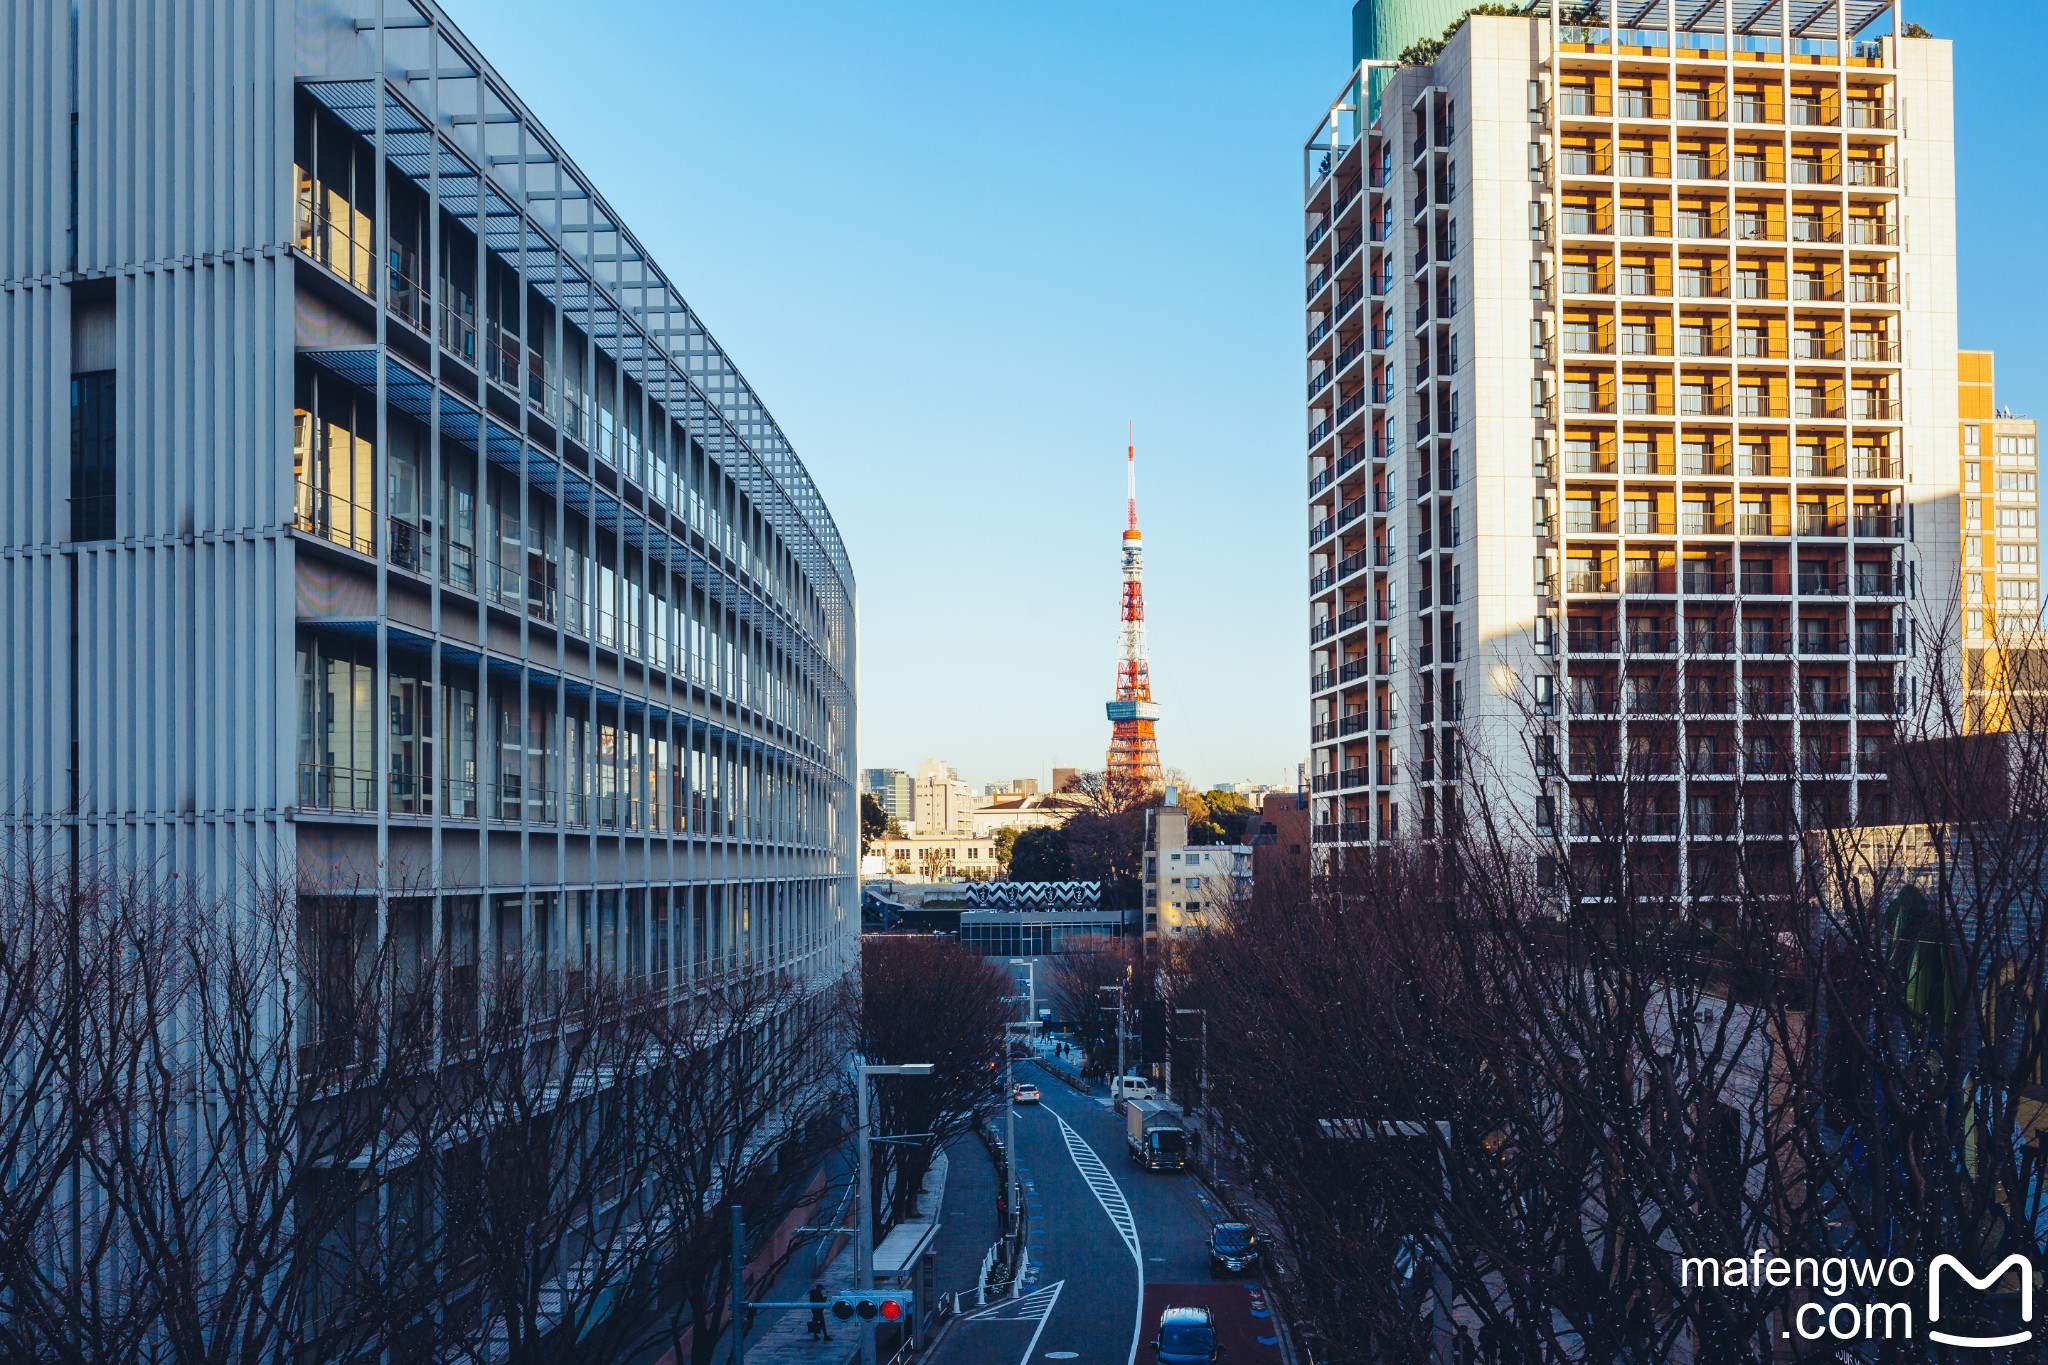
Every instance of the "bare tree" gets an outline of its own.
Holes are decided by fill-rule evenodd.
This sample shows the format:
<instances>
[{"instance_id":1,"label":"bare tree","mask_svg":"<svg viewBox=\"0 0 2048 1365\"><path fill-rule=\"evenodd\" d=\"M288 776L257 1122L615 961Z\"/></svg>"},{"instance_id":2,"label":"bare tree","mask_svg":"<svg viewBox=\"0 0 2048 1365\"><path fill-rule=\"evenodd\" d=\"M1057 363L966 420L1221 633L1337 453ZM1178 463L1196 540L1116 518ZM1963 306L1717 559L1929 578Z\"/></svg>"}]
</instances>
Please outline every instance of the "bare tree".
<instances>
[{"instance_id":1,"label":"bare tree","mask_svg":"<svg viewBox=\"0 0 2048 1365\"><path fill-rule=\"evenodd\" d=\"M1693 756L1644 745L1567 754L1585 799L1541 822L1507 808L1503 785L1475 774L1466 805L1440 808L1431 839L1329 859L1307 895L1265 889L1187 955L1176 997L1210 1010L1216 1111L1251 1163L1300 1265L1296 1307L1344 1359L1412 1359L1429 1348L1431 1281L1443 1275L1488 1359L1763 1358L1779 1352L1808 1287L1719 1272L1733 1256L1905 1256L1922 1269L1943 1250L1986 1264L2042 1247L2043 974L2048 972L2048 749L2039 730L1970 736L1940 660L1911 741L1892 753L1890 790L1836 802L1819 782L1797 787L1769 765L1703 769L1732 794L1725 828L1711 814L1699 834L1752 836L1692 844L1682 886L1663 794ZM1888 761L1874 744L1857 763Z\"/></svg>"},{"instance_id":2,"label":"bare tree","mask_svg":"<svg viewBox=\"0 0 2048 1365\"><path fill-rule=\"evenodd\" d=\"M1014 1013L1006 999L1013 982L1003 969L950 937L931 935L870 935L862 942L861 1051L873 1063L932 1063L933 1075L913 1080L877 1078L872 1113L877 1132L901 1139L874 1145L877 1232L912 1212L934 1153L998 1106L1006 1025Z\"/></svg>"},{"instance_id":3,"label":"bare tree","mask_svg":"<svg viewBox=\"0 0 2048 1365\"><path fill-rule=\"evenodd\" d=\"M731 1288L729 1206L737 1202L754 1228L772 1227L796 1210L815 1207L830 1189L821 1163L844 1143L849 1100L844 1063L851 1023L844 982L823 987L768 972L715 978L686 992L657 1015L656 1062L650 1069L653 1214L658 1232L652 1243L658 1269L652 1287L674 1358L709 1365L728 1318ZM760 1271L771 1279L790 1254L786 1249L780 1261Z\"/></svg>"},{"instance_id":4,"label":"bare tree","mask_svg":"<svg viewBox=\"0 0 2048 1365\"><path fill-rule=\"evenodd\" d=\"M1136 956L1128 939L1091 935L1070 939L1061 951L1051 957L1042 976L1042 988L1056 1019L1080 1035L1089 1071L1106 1071L1115 1061L1116 1009L1103 987L1129 985L1136 965Z\"/></svg>"}]
</instances>

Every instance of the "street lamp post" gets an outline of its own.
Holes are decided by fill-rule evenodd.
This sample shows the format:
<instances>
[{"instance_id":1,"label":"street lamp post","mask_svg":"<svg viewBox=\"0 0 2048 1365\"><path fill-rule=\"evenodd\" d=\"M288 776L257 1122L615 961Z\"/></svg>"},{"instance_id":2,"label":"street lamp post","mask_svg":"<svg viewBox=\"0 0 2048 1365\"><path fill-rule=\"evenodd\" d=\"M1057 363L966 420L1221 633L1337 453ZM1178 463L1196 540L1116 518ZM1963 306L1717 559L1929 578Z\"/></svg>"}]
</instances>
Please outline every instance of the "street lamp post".
<instances>
[{"instance_id":1,"label":"street lamp post","mask_svg":"<svg viewBox=\"0 0 2048 1365\"><path fill-rule=\"evenodd\" d=\"M1111 1089L1113 1103L1119 1098L1125 1069L1124 1003L1126 987L1122 984L1099 986L1098 991L1115 993L1117 1000L1116 1033L1117 1049L1117 1066Z\"/></svg>"},{"instance_id":2,"label":"street lamp post","mask_svg":"<svg viewBox=\"0 0 2048 1365\"><path fill-rule=\"evenodd\" d=\"M1201 1061L1199 1087L1202 1109L1205 1115L1208 1111L1209 1079L1208 1036L1206 1018L1206 1010L1201 1008L1178 1008L1174 1010L1175 1016L1196 1015L1201 1017ZM1172 1050L1169 1044L1169 1059Z\"/></svg>"},{"instance_id":3,"label":"street lamp post","mask_svg":"<svg viewBox=\"0 0 2048 1365\"><path fill-rule=\"evenodd\" d=\"M873 1218L871 1180L868 1085L872 1076L930 1077L936 1068L931 1063L887 1065L858 1063L857 1106L857 1142L859 1218L856 1241L856 1288L863 1290L873 1289ZM864 1321L859 1329L862 1365L875 1365L872 1324Z\"/></svg>"},{"instance_id":4,"label":"street lamp post","mask_svg":"<svg viewBox=\"0 0 2048 1365\"><path fill-rule=\"evenodd\" d=\"M1012 958L1008 960L1009 964L1026 968L1028 996L1028 1007L1027 1020L1036 1021L1038 1017L1036 1002L1035 981L1035 960L1026 958Z\"/></svg>"}]
</instances>

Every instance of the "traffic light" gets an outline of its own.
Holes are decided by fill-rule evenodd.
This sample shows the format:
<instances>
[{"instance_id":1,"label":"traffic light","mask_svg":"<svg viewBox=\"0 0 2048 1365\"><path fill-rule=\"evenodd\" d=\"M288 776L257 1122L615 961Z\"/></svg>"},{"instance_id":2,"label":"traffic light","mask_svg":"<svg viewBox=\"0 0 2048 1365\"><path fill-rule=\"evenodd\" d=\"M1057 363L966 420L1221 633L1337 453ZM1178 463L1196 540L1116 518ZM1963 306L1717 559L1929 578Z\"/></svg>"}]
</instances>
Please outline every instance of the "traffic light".
<instances>
[{"instance_id":1,"label":"traffic light","mask_svg":"<svg viewBox=\"0 0 2048 1365\"><path fill-rule=\"evenodd\" d=\"M886 1292L847 1291L836 1296L830 1306L830 1311L835 1318L843 1322L859 1317L863 1321L879 1321L887 1323L898 1323L906 1320L910 1312L910 1297L902 1291Z\"/></svg>"}]
</instances>

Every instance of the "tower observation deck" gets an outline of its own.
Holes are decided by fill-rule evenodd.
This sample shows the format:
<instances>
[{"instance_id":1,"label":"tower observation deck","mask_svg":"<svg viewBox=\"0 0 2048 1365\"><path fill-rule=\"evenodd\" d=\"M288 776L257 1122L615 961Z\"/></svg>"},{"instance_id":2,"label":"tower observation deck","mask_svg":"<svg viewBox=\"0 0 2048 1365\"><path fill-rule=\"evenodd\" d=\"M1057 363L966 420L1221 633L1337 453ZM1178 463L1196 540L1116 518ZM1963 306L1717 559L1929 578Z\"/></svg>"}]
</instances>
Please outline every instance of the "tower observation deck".
<instances>
[{"instance_id":1,"label":"tower observation deck","mask_svg":"<svg viewBox=\"0 0 2048 1365\"><path fill-rule=\"evenodd\" d=\"M1135 472L1134 442L1127 444L1127 525L1122 537L1121 639L1114 697L1105 708L1112 727L1106 772L1109 790L1131 793L1156 789L1163 785L1156 734L1157 706L1153 700L1149 676L1142 577L1142 535L1138 526Z\"/></svg>"}]
</instances>

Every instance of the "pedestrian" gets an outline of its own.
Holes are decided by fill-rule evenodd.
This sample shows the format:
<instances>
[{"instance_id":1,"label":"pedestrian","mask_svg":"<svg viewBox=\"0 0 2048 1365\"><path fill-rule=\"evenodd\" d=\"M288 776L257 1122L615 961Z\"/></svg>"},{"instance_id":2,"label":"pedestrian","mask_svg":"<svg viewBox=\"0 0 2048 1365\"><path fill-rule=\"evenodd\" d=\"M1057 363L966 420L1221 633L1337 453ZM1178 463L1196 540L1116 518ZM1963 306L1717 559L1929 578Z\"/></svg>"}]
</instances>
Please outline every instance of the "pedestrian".
<instances>
[{"instance_id":1,"label":"pedestrian","mask_svg":"<svg viewBox=\"0 0 2048 1365\"><path fill-rule=\"evenodd\" d=\"M815 1343L832 1341L825 1319L823 1305L828 1299L821 1283L815 1283L809 1292L808 1299L815 1306L810 1309L809 1329L811 1340Z\"/></svg>"},{"instance_id":2,"label":"pedestrian","mask_svg":"<svg viewBox=\"0 0 2048 1365\"><path fill-rule=\"evenodd\" d=\"M1009 1203L1006 1192L999 1190L996 1196L996 1211L1000 1228L1007 1230L1009 1223Z\"/></svg>"}]
</instances>

